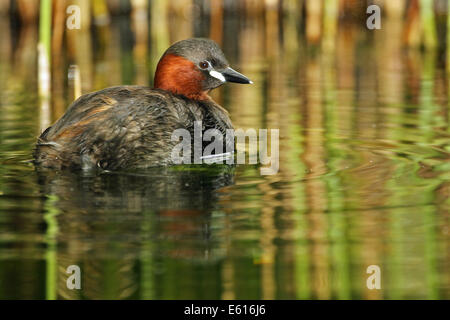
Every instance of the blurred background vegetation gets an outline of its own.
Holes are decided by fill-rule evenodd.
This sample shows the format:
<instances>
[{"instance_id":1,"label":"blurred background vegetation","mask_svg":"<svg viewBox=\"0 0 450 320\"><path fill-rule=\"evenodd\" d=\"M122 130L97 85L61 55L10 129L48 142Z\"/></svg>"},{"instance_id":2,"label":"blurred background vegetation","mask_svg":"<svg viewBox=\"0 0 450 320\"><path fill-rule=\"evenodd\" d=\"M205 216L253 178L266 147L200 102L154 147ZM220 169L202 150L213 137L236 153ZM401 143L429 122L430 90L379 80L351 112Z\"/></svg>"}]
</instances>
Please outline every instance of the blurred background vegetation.
<instances>
[{"instance_id":1,"label":"blurred background vegetation","mask_svg":"<svg viewBox=\"0 0 450 320\"><path fill-rule=\"evenodd\" d=\"M450 173L450 106L449 93L450 0L397 0L393 1L331 0L175 0L171 1L119 0L0 0L0 279L0 298L278 299L450 299ZM232 66L254 81L252 87L228 84L213 92L213 98L229 110L235 128L280 128L280 170L277 175L261 177L256 166L238 166L234 174L196 172L158 171L146 176L109 176L89 177L66 175L38 176L28 161L37 135L65 112L68 105L79 95L113 85L128 84L151 85L157 61L170 43L190 37L207 37L219 42ZM71 291L65 287L66 269L69 264L79 264L83 271L82 291ZM368 265L380 265L382 273L382 290L369 290L366 286ZM381 30L368 30L366 8L373 3L381 7ZM81 8L81 30L66 29L67 7L74 4ZM47 60L38 58L38 43L42 43Z\"/></svg>"}]
</instances>

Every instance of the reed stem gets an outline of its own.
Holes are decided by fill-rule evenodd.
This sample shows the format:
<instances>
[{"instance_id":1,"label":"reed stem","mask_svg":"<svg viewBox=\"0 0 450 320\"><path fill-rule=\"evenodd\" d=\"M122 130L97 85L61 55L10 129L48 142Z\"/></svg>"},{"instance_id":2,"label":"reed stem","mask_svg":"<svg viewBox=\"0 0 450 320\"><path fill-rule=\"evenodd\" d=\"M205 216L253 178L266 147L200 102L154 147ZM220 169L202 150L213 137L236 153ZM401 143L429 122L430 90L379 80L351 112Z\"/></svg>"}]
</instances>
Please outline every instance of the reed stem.
<instances>
[{"instance_id":1,"label":"reed stem","mask_svg":"<svg viewBox=\"0 0 450 320\"><path fill-rule=\"evenodd\" d=\"M435 18L433 6L433 0L420 0L420 14L422 26L423 45L427 48L434 48L437 43L437 37L435 23Z\"/></svg>"},{"instance_id":2,"label":"reed stem","mask_svg":"<svg viewBox=\"0 0 450 320\"><path fill-rule=\"evenodd\" d=\"M39 36L38 52L39 60L38 62L39 66L38 72L39 84L39 95L41 100L40 111L40 127L41 131L47 128L50 124L50 107L51 85L51 39L52 17L52 0L41 0L40 5Z\"/></svg>"}]
</instances>

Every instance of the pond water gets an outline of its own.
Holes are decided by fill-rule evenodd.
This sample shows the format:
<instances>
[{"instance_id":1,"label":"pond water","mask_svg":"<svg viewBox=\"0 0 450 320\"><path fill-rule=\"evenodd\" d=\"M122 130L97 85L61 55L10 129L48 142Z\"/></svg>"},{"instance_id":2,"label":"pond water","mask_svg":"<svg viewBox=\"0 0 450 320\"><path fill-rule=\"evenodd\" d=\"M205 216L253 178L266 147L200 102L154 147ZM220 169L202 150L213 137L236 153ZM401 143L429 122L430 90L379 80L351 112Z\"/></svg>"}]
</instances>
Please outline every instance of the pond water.
<instances>
[{"instance_id":1,"label":"pond water","mask_svg":"<svg viewBox=\"0 0 450 320\"><path fill-rule=\"evenodd\" d=\"M257 165L175 167L128 173L40 172L30 163L33 144L42 129L37 84L37 27L13 28L7 19L0 19L2 33L0 61L0 299L405 299L450 299L450 145L448 80L439 51L404 50L392 27L370 32L352 24L339 31L334 44L322 47L310 44L302 37L292 37L297 29L289 18L272 25L258 15L242 21L233 16L224 20L222 47L232 66L254 81L254 85L227 84L212 96L230 112L235 128L280 129L278 174L262 176ZM52 109L52 123L60 116L73 99L71 84L67 79L68 65L77 63L80 69L83 93L118 84L149 84L158 58L171 41L192 36L209 36L208 29L175 25L168 40L158 38L158 47L134 41L132 24L128 16L112 19L109 28L100 27L77 38L70 54L64 46L59 57L54 57ZM81 267L81 290L71 290L66 287L67 269L71 264ZM367 288L367 268L373 265L380 267L381 289Z\"/></svg>"}]
</instances>

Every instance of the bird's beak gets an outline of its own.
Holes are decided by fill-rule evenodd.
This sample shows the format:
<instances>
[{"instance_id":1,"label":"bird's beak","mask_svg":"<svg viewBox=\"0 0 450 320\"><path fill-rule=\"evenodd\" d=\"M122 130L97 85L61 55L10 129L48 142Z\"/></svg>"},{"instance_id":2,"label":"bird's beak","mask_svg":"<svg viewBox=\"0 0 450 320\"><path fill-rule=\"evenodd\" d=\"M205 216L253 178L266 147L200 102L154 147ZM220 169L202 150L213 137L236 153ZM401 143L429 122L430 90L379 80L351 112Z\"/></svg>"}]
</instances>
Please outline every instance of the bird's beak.
<instances>
[{"instance_id":1,"label":"bird's beak","mask_svg":"<svg viewBox=\"0 0 450 320\"><path fill-rule=\"evenodd\" d=\"M224 70L220 72L227 82L241 83L244 84L252 84L253 82L245 76L229 67Z\"/></svg>"}]
</instances>

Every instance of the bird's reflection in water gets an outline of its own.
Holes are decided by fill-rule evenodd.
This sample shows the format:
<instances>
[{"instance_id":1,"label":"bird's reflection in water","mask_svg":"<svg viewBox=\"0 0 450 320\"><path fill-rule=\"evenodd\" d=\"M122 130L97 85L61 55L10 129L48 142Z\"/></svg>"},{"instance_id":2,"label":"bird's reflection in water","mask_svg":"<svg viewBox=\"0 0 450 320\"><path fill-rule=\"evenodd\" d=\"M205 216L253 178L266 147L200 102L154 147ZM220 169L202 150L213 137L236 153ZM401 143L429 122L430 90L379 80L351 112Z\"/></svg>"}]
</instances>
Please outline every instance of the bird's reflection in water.
<instances>
[{"instance_id":1,"label":"bird's reflection in water","mask_svg":"<svg viewBox=\"0 0 450 320\"><path fill-rule=\"evenodd\" d=\"M233 184L234 168L226 165L188 166L165 168L158 168L137 173L80 173L39 171L38 175L45 201L44 208L47 224L47 239L54 239L57 245L48 247L51 252L46 255L55 261L47 261L47 266L53 264L57 266L57 296L64 298L164 298L163 292L168 288L157 289L156 283L162 282L164 287L174 287L172 282L180 276L188 274L198 266L215 268L222 255L224 239L220 235L224 209L220 199L225 194L224 187ZM66 270L69 265L79 265L82 273L82 290L69 290L66 285L67 276Z\"/></svg>"}]
</instances>

